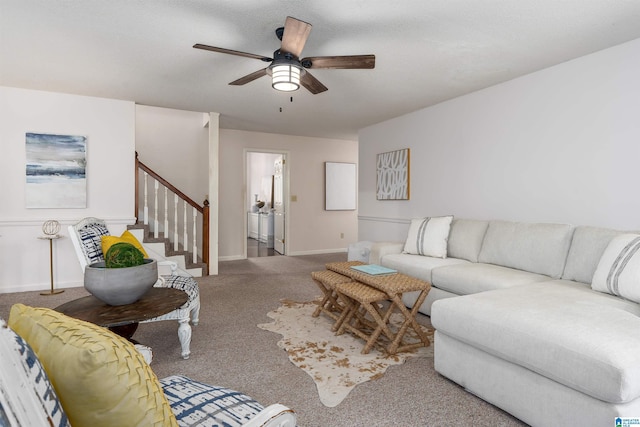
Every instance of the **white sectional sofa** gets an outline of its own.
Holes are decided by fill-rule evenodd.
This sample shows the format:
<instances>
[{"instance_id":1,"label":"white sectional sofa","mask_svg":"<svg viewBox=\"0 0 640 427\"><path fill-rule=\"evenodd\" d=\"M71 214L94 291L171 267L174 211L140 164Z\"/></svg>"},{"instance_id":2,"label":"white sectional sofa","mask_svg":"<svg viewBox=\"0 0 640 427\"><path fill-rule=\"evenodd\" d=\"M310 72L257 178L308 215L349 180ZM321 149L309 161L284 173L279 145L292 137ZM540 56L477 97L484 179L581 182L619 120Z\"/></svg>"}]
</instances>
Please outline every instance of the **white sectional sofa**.
<instances>
[{"instance_id":1,"label":"white sectional sofa","mask_svg":"<svg viewBox=\"0 0 640 427\"><path fill-rule=\"evenodd\" d=\"M533 426L570 425L593 426L614 426L616 417L640 417L640 303L640 237L610 229L562 224L530 223L453 219L448 235L446 258L402 253L406 243L375 243L372 247L369 261L430 281L433 289L419 310L430 317L435 330L435 369L471 392ZM412 307L416 296L409 293L404 299L405 304ZM615 275L607 274L615 268L620 268Z\"/></svg>"}]
</instances>

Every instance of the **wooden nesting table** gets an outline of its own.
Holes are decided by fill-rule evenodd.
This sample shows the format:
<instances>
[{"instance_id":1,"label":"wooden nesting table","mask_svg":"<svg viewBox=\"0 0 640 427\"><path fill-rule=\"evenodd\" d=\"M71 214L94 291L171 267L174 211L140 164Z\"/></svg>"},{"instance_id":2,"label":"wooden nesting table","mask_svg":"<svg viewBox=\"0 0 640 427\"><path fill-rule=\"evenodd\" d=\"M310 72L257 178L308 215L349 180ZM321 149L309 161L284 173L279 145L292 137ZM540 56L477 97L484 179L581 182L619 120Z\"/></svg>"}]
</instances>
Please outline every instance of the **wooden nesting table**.
<instances>
[{"instance_id":1,"label":"wooden nesting table","mask_svg":"<svg viewBox=\"0 0 640 427\"><path fill-rule=\"evenodd\" d=\"M352 266L365 264L358 261L327 263L326 269L352 280L339 281L333 278L335 285L335 292L344 300L347 307L338 318L333 328L338 328L338 333L346 329L367 340L362 352L367 354L382 334L389 338L390 342L386 348L387 352L391 354L430 345L429 339L416 320L416 315L420 306L424 301L431 288L430 283L401 273L386 275L372 275L352 269ZM359 316L360 306L374 319L374 330L369 336L355 325L364 318ZM402 301L402 293L418 291L419 295L412 309L408 310ZM397 331L393 331L389 326L389 319L396 310L402 314L404 321ZM404 344L403 338L409 328L413 329L419 338L418 342ZM377 302L389 300L390 304L386 312L380 309ZM325 293L326 300L330 300L329 294ZM353 324L351 320L355 317L357 321Z\"/></svg>"},{"instance_id":2,"label":"wooden nesting table","mask_svg":"<svg viewBox=\"0 0 640 427\"><path fill-rule=\"evenodd\" d=\"M336 321L331 330L337 331L344 318L343 314L345 309L345 305L339 302L336 287L340 284L354 282L351 278L330 270L325 270L321 271L315 271L311 273L312 278L323 294L323 299L319 302L318 306L312 315L314 317L318 317L321 312Z\"/></svg>"}]
</instances>

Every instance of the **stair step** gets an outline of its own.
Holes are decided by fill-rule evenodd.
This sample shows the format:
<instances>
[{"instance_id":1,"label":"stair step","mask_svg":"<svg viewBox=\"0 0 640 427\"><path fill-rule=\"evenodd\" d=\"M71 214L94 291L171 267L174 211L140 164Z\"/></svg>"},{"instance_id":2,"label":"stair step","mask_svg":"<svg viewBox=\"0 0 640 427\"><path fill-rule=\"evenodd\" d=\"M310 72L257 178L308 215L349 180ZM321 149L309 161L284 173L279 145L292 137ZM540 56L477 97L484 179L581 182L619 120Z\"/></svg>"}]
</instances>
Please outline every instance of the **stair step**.
<instances>
[{"instance_id":1,"label":"stair step","mask_svg":"<svg viewBox=\"0 0 640 427\"><path fill-rule=\"evenodd\" d=\"M196 268L189 268L185 270L192 276L195 277L203 277L203 269L200 267Z\"/></svg>"},{"instance_id":2,"label":"stair step","mask_svg":"<svg viewBox=\"0 0 640 427\"><path fill-rule=\"evenodd\" d=\"M195 277L201 277L206 274L206 264L202 263L195 264L188 262L192 257L191 253L184 251L176 252L172 250L172 246L168 238L161 237L157 238L151 237L148 226L137 224L128 228L131 233L140 241L148 252L153 252L155 257L169 260L177 263L178 269ZM170 273L160 272L163 274L168 274Z\"/></svg>"}]
</instances>

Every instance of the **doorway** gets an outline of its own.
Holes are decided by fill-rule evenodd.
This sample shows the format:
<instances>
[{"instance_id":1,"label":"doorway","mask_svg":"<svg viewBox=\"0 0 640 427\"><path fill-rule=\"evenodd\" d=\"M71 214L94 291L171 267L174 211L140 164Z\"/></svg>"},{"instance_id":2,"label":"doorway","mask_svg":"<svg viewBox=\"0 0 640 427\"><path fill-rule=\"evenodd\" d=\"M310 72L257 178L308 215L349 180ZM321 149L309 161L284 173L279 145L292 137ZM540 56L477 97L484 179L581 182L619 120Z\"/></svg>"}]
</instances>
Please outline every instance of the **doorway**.
<instances>
[{"instance_id":1,"label":"doorway","mask_svg":"<svg viewBox=\"0 0 640 427\"><path fill-rule=\"evenodd\" d=\"M246 233L245 254L247 258L286 255L285 233L286 225L286 203L288 191L286 168L286 152L263 150L245 150L245 197Z\"/></svg>"}]
</instances>

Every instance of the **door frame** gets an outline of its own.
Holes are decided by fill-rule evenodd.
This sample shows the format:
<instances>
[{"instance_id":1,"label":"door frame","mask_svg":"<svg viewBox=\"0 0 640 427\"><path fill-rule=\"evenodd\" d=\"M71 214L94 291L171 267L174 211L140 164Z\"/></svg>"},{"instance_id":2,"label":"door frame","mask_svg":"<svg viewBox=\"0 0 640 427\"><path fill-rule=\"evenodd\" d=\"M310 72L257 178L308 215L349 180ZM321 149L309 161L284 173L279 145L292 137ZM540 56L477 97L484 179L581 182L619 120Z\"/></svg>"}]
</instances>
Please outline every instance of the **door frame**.
<instances>
[{"instance_id":1,"label":"door frame","mask_svg":"<svg viewBox=\"0 0 640 427\"><path fill-rule=\"evenodd\" d=\"M285 234L284 257L289 254L290 229L289 225L291 216L290 207L290 155L289 151L285 150L258 148L243 148L243 176L242 213L244 226L243 241L243 257L247 260L247 239L248 235L247 214L245 203L248 191L247 186L247 177L248 173L247 166L248 153L257 153L278 154L283 156L283 194L285 218L285 223L284 230Z\"/></svg>"}]
</instances>

